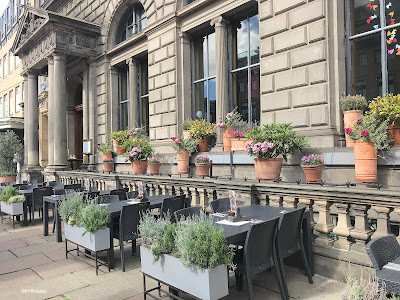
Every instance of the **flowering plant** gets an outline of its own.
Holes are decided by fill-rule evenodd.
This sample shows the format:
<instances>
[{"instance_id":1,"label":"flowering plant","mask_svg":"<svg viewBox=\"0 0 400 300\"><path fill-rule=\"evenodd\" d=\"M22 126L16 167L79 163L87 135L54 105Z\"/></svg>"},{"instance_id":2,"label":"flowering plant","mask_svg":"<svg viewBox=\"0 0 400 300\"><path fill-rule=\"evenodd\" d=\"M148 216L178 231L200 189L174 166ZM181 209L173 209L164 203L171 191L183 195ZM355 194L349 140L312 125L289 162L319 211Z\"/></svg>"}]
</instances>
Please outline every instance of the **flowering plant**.
<instances>
[{"instance_id":1,"label":"flowering plant","mask_svg":"<svg viewBox=\"0 0 400 300\"><path fill-rule=\"evenodd\" d=\"M112 159L105 159L104 158L103 163L114 163L114 160Z\"/></svg>"},{"instance_id":2,"label":"flowering plant","mask_svg":"<svg viewBox=\"0 0 400 300\"><path fill-rule=\"evenodd\" d=\"M97 150L98 152L107 153L113 153L113 146L109 143L107 144L103 144L103 143L99 145L98 144Z\"/></svg>"},{"instance_id":3,"label":"flowering plant","mask_svg":"<svg viewBox=\"0 0 400 300\"><path fill-rule=\"evenodd\" d=\"M147 139L145 140L130 140L127 149L125 162L137 160L146 160L151 157L152 157L154 153L154 148Z\"/></svg>"},{"instance_id":4,"label":"flowering plant","mask_svg":"<svg viewBox=\"0 0 400 300\"><path fill-rule=\"evenodd\" d=\"M190 119L186 119L182 124L182 129L185 130L190 130L191 127L194 121Z\"/></svg>"},{"instance_id":5,"label":"flowering plant","mask_svg":"<svg viewBox=\"0 0 400 300\"><path fill-rule=\"evenodd\" d=\"M387 94L382 97L378 97L373 100L369 105L370 111L366 114L373 114L378 120L385 121L385 120L390 124L400 123L400 94L396 95L391 94Z\"/></svg>"},{"instance_id":6,"label":"flowering plant","mask_svg":"<svg viewBox=\"0 0 400 300\"><path fill-rule=\"evenodd\" d=\"M206 163L210 162L210 160L208 156L196 156L195 161L195 163Z\"/></svg>"},{"instance_id":7,"label":"flowering plant","mask_svg":"<svg viewBox=\"0 0 400 300\"><path fill-rule=\"evenodd\" d=\"M178 138L174 137L173 136L172 141L173 141L172 146L174 150L178 153L181 151L179 150L187 150L189 153L190 154L195 151L196 151L197 147L197 143L196 140L192 139L188 139L181 137Z\"/></svg>"},{"instance_id":8,"label":"flowering plant","mask_svg":"<svg viewBox=\"0 0 400 300\"><path fill-rule=\"evenodd\" d=\"M273 158L278 156L279 154L276 153L276 148L274 144L269 142L253 142L245 145L245 148L248 152L250 156L258 158Z\"/></svg>"},{"instance_id":9,"label":"flowering plant","mask_svg":"<svg viewBox=\"0 0 400 300\"><path fill-rule=\"evenodd\" d=\"M322 158L321 155L312 154L308 156L303 156L303 158L301 160L301 165L319 165L323 164Z\"/></svg>"},{"instance_id":10,"label":"flowering plant","mask_svg":"<svg viewBox=\"0 0 400 300\"><path fill-rule=\"evenodd\" d=\"M193 138L196 139L207 139L215 136L216 134L216 129L215 124L210 123L208 122L204 119L198 119L194 121L193 122L190 128L190 132Z\"/></svg>"},{"instance_id":11,"label":"flowering plant","mask_svg":"<svg viewBox=\"0 0 400 300\"><path fill-rule=\"evenodd\" d=\"M241 138L245 137L245 135L251 128L247 126L246 126L244 130L244 128L240 128L240 130L236 130L232 131L232 135L237 138Z\"/></svg>"},{"instance_id":12,"label":"flowering plant","mask_svg":"<svg viewBox=\"0 0 400 300\"><path fill-rule=\"evenodd\" d=\"M227 114L224 120L221 120L219 117L216 124L216 126L221 128L230 127L234 130L238 130L241 128L246 127L247 122L242 119L242 115L238 112L237 111L237 106L233 111Z\"/></svg>"},{"instance_id":13,"label":"flowering plant","mask_svg":"<svg viewBox=\"0 0 400 300\"><path fill-rule=\"evenodd\" d=\"M340 100L341 107L343 111L347 111L358 110L364 111L368 109L368 104L364 96L358 95L349 95L344 97Z\"/></svg>"},{"instance_id":14,"label":"flowering plant","mask_svg":"<svg viewBox=\"0 0 400 300\"><path fill-rule=\"evenodd\" d=\"M355 129L347 128L345 130L346 134L348 134L351 139L356 140L362 140L369 141L373 143L376 149L381 150L387 150L390 148L390 144L391 140L387 133L388 120L383 121L378 119L376 115L371 114L365 116L360 120L357 123L354 128Z\"/></svg>"},{"instance_id":15,"label":"flowering plant","mask_svg":"<svg viewBox=\"0 0 400 300\"><path fill-rule=\"evenodd\" d=\"M149 165L150 164L161 164L161 161L158 159L154 157L150 158L148 160Z\"/></svg>"},{"instance_id":16,"label":"flowering plant","mask_svg":"<svg viewBox=\"0 0 400 300\"><path fill-rule=\"evenodd\" d=\"M110 136L111 141L115 141L116 142L120 145L123 145L129 138L129 131L127 130L124 130L120 131L116 131L111 133Z\"/></svg>"},{"instance_id":17,"label":"flowering plant","mask_svg":"<svg viewBox=\"0 0 400 300\"><path fill-rule=\"evenodd\" d=\"M140 139L145 139L149 136L147 136L147 131L146 127L142 126L141 127L137 127L133 129L132 129L128 132L128 136L133 138Z\"/></svg>"}]
</instances>

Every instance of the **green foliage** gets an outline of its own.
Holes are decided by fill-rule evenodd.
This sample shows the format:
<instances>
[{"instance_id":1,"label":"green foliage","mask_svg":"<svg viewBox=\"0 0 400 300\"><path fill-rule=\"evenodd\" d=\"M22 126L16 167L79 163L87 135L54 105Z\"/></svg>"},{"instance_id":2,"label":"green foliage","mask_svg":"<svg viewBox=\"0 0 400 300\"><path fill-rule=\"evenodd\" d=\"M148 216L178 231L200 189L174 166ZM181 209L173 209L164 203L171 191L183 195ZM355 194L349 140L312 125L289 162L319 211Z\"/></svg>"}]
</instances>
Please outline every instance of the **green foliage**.
<instances>
[{"instance_id":1,"label":"green foliage","mask_svg":"<svg viewBox=\"0 0 400 300\"><path fill-rule=\"evenodd\" d=\"M390 149L390 145L391 141L390 137L388 136L387 129L388 124L387 121L381 121L376 118L376 115L365 115L355 126L353 130L346 128L346 133L349 133L350 138L354 140L362 140L371 141L374 145L376 149L381 150L386 150Z\"/></svg>"},{"instance_id":2,"label":"green foliage","mask_svg":"<svg viewBox=\"0 0 400 300\"><path fill-rule=\"evenodd\" d=\"M158 261L161 255L164 254L169 254L176 250L175 241L177 229L177 225L175 224L170 224L165 228L163 236L157 238L156 242L153 244L151 248L153 256L153 262L154 262Z\"/></svg>"},{"instance_id":3,"label":"green foliage","mask_svg":"<svg viewBox=\"0 0 400 300\"><path fill-rule=\"evenodd\" d=\"M242 115L238 112L237 111L237 106L234 110L226 115L225 119L221 121L219 117L215 126L223 128L230 126L228 127L231 127L232 131L239 131L244 132L245 130L244 129L248 126L247 122L243 120Z\"/></svg>"},{"instance_id":4,"label":"green foliage","mask_svg":"<svg viewBox=\"0 0 400 300\"><path fill-rule=\"evenodd\" d=\"M0 201L4 202L8 202L11 197L19 195L18 190L11 186L7 186L1 190L0 197Z\"/></svg>"},{"instance_id":5,"label":"green foliage","mask_svg":"<svg viewBox=\"0 0 400 300\"><path fill-rule=\"evenodd\" d=\"M146 247L151 248L153 244L155 244L159 237L162 237L166 229L171 223L169 214L161 218L156 218L150 214L144 214L141 219L138 228L139 232L142 239L142 244Z\"/></svg>"},{"instance_id":6,"label":"green foliage","mask_svg":"<svg viewBox=\"0 0 400 300\"><path fill-rule=\"evenodd\" d=\"M245 136L248 140L252 140L255 142L252 144L263 143L273 143L273 152L270 156L271 158L280 156L281 154L285 161L287 161L287 156L294 153L299 152L306 146L308 141L306 137L301 135L294 131L290 123L281 123L277 124L267 124L259 127L255 127L249 130Z\"/></svg>"},{"instance_id":7,"label":"green foliage","mask_svg":"<svg viewBox=\"0 0 400 300\"><path fill-rule=\"evenodd\" d=\"M190 154L196 151L197 149L197 141L194 139L189 139L181 137L179 138L173 137L172 140L173 142L172 146L174 150L178 153L181 151L179 150L187 150L189 153Z\"/></svg>"},{"instance_id":8,"label":"green foliage","mask_svg":"<svg viewBox=\"0 0 400 300\"><path fill-rule=\"evenodd\" d=\"M178 225L176 236L176 244L177 252L183 264L188 267L194 267L206 269L211 269L223 264L228 266L232 266L233 253L226 243L224 231L214 226L212 220L207 220L204 216L200 216L180 222Z\"/></svg>"},{"instance_id":9,"label":"green foliage","mask_svg":"<svg viewBox=\"0 0 400 300\"><path fill-rule=\"evenodd\" d=\"M0 171L0 177L5 177L16 176L16 172Z\"/></svg>"},{"instance_id":10,"label":"green foliage","mask_svg":"<svg viewBox=\"0 0 400 300\"><path fill-rule=\"evenodd\" d=\"M110 213L107 209L103 209L97 204L91 203L83 208L81 211L81 223L84 227L86 231L82 234L84 235L87 232L95 232L98 230L107 228L110 221Z\"/></svg>"},{"instance_id":11,"label":"green foliage","mask_svg":"<svg viewBox=\"0 0 400 300\"><path fill-rule=\"evenodd\" d=\"M161 161L158 159L154 157L150 158L148 160L149 165L150 164L161 164Z\"/></svg>"},{"instance_id":12,"label":"green foliage","mask_svg":"<svg viewBox=\"0 0 400 300\"><path fill-rule=\"evenodd\" d=\"M152 157L154 153L154 148L147 139L145 140L141 140L138 139L134 140L127 140L124 144L124 148L128 151L124 154L126 155L126 159L130 161L137 160L147 160L147 159Z\"/></svg>"},{"instance_id":13,"label":"green foliage","mask_svg":"<svg viewBox=\"0 0 400 300\"><path fill-rule=\"evenodd\" d=\"M97 148L98 152L101 152L106 154L109 153L113 153L113 145L111 143L108 143L104 144L100 144Z\"/></svg>"},{"instance_id":14,"label":"green foliage","mask_svg":"<svg viewBox=\"0 0 400 300\"><path fill-rule=\"evenodd\" d=\"M191 127L194 121L190 119L186 119L182 124L182 129L185 130L190 130Z\"/></svg>"},{"instance_id":15,"label":"green foliage","mask_svg":"<svg viewBox=\"0 0 400 300\"><path fill-rule=\"evenodd\" d=\"M207 139L216 136L216 125L208 122L204 119L198 119L194 121L193 122L190 128L190 132L191 134L194 139Z\"/></svg>"},{"instance_id":16,"label":"green foliage","mask_svg":"<svg viewBox=\"0 0 400 300\"><path fill-rule=\"evenodd\" d=\"M21 203L25 201L25 196L23 195L18 195L10 197L8 201L7 200L7 204L17 203Z\"/></svg>"},{"instance_id":17,"label":"green foliage","mask_svg":"<svg viewBox=\"0 0 400 300\"><path fill-rule=\"evenodd\" d=\"M211 161L208 156L196 156L195 159L195 163L207 163Z\"/></svg>"},{"instance_id":18,"label":"green foliage","mask_svg":"<svg viewBox=\"0 0 400 300\"><path fill-rule=\"evenodd\" d=\"M130 130L128 134L128 136L133 138L140 139L146 139L148 138L147 133L147 128L145 126L141 126Z\"/></svg>"},{"instance_id":19,"label":"green foliage","mask_svg":"<svg viewBox=\"0 0 400 300\"><path fill-rule=\"evenodd\" d=\"M394 124L396 123L400 124L400 94L396 95L388 94L383 97L377 97L369 104L370 110L367 114L374 115L376 119L382 121L386 121L390 124Z\"/></svg>"},{"instance_id":20,"label":"green foliage","mask_svg":"<svg viewBox=\"0 0 400 300\"><path fill-rule=\"evenodd\" d=\"M129 138L129 131L127 130L124 130L120 131L116 131L111 133L110 136L111 141L116 141L121 147Z\"/></svg>"},{"instance_id":21,"label":"green foliage","mask_svg":"<svg viewBox=\"0 0 400 300\"><path fill-rule=\"evenodd\" d=\"M357 110L366 111L368 107L368 104L364 96L358 95L348 95L340 100L341 107L343 111L348 111Z\"/></svg>"},{"instance_id":22,"label":"green foliage","mask_svg":"<svg viewBox=\"0 0 400 300\"><path fill-rule=\"evenodd\" d=\"M350 272L346 274L346 281L347 283L346 288L342 296L342 300L386 300L386 289L384 285L380 286L378 282L375 278L371 279L362 279L358 280L352 276Z\"/></svg>"},{"instance_id":23,"label":"green foliage","mask_svg":"<svg viewBox=\"0 0 400 300\"><path fill-rule=\"evenodd\" d=\"M60 202L58 207L61 218L64 223L68 223L70 225L75 225L80 226L81 222L81 212L84 207L83 197L79 195L75 194L68 194L65 200L61 201Z\"/></svg>"},{"instance_id":24,"label":"green foliage","mask_svg":"<svg viewBox=\"0 0 400 300\"><path fill-rule=\"evenodd\" d=\"M4 171L14 173L10 176L15 176L16 168L13 162L14 154L23 155L23 147L22 143L16 134L12 131L7 131L0 134L0 171Z\"/></svg>"}]
</instances>

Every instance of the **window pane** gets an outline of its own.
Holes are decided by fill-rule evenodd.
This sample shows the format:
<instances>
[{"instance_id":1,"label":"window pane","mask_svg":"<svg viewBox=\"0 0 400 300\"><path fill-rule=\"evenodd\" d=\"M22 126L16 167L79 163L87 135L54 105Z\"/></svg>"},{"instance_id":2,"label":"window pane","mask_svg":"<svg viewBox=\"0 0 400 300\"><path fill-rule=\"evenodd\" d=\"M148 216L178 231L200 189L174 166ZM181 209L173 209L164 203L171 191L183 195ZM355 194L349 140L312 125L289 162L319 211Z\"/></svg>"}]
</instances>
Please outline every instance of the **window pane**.
<instances>
[{"instance_id":1,"label":"window pane","mask_svg":"<svg viewBox=\"0 0 400 300\"><path fill-rule=\"evenodd\" d=\"M141 96L146 95L149 93L148 90L148 63L147 59L141 63Z\"/></svg>"},{"instance_id":2,"label":"window pane","mask_svg":"<svg viewBox=\"0 0 400 300\"><path fill-rule=\"evenodd\" d=\"M120 129L123 130L128 128L129 126L129 113L128 115L129 107L129 102L125 102L120 104Z\"/></svg>"},{"instance_id":3,"label":"window pane","mask_svg":"<svg viewBox=\"0 0 400 300\"><path fill-rule=\"evenodd\" d=\"M388 56L387 60L388 78L388 89L389 93L398 94L400 93L400 49L398 45L397 39L400 38L400 35L398 34L396 29L391 29L393 30L386 31ZM392 4L395 6L398 4ZM396 10L399 11L400 9Z\"/></svg>"},{"instance_id":4,"label":"window pane","mask_svg":"<svg viewBox=\"0 0 400 300\"><path fill-rule=\"evenodd\" d=\"M194 76L195 80L198 80L204 78L208 76L207 67L207 44L206 37L202 36L204 37L199 37L194 40L194 58L195 72Z\"/></svg>"},{"instance_id":5,"label":"window pane","mask_svg":"<svg viewBox=\"0 0 400 300\"><path fill-rule=\"evenodd\" d=\"M207 116L207 82L199 82L194 85L195 103L195 117L198 118L206 118Z\"/></svg>"},{"instance_id":6,"label":"window pane","mask_svg":"<svg viewBox=\"0 0 400 300\"><path fill-rule=\"evenodd\" d=\"M252 122L260 121L260 69L258 65L257 67L251 69L251 95L252 115Z\"/></svg>"},{"instance_id":7,"label":"window pane","mask_svg":"<svg viewBox=\"0 0 400 300\"><path fill-rule=\"evenodd\" d=\"M258 15L254 16L249 19L250 23L250 54L251 64L259 63L259 44L260 40L259 35L259 24Z\"/></svg>"},{"instance_id":8,"label":"window pane","mask_svg":"<svg viewBox=\"0 0 400 300\"><path fill-rule=\"evenodd\" d=\"M234 68L239 68L248 65L247 57L248 55L248 47L249 49L248 40L248 23L247 19L242 21L241 21L239 26L237 27L236 34L236 54L234 55L234 59L236 59L236 67Z\"/></svg>"},{"instance_id":9,"label":"window pane","mask_svg":"<svg viewBox=\"0 0 400 300\"><path fill-rule=\"evenodd\" d=\"M9 95L10 109L10 115L13 115L14 113L14 108L13 110L14 105L13 92L14 91L10 91Z\"/></svg>"},{"instance_id":10,"label":"window pane","mask_svg":"<svg viewBox=\"0 0 400 300\"><path fill-rule=\"evenodd\" d=\"M215 76L216 74L216 46L215 37L215 33L211 33L213 34L208 35L208 49L209 67L209 77Z\"/></svg>"},{"instance_id":11,"label":"window pane","mask_svg":"<svg viewBox=\"0 0 400 300\"><path fill-rule=\"evenodd\" d=\"M213 80L209 80L208 84L209 88L209 95L208 95L210 103L210 119L206 120L212 123L215 123L216 121L216 79L211 79Z\"/></svg>"},{"instance_id":12,"label":"window pane","mask_svg":"<svg viewBox=\"0 0 400 300\"><path fill-rule=\"evenodd\" d=\"M0 96L0 118L4 117L3 116L3 106L2 99Z\"/></svg>"},{"instance_id":13,"label":"window pane","mask_svg":"<svg viewBox=\"0 0 400 300\"><path fill-rule=\"evenodd\" d=\"M352 79L351 77L352 94L360 94L364 96L369 100L371 100L382 93L382 75L381 60L380 33L353 40L351 44L352 66L351 67Z\"/></svg>"},{"instance_id":14,"label":"window pane","mask_svg":"<svg viewBox=\"0 0 400 300\"><path fill-rule=\"evenodd\" d=\"M397 0L386 0L385 6L386 24L389 25L393 25L400 22L400 2Z\"/></svg>"},{"instance_id":15,"label":"window pane","mask_svg":"<svg viewBox=\"0 0 400 300\"><path fill-rule=\"evenodd\" d=\"M142 126L146 127L148 132L149 128L149 101L148 97L144 97L142 98L141 99L141 109L142 107L141 116L141 120Z\"/></svg>"},{"instance_id":16,"label":"window pane","mask_svg":"<svg viewBox=\"0 0 400 300\"><path fill-rule=\"evenodd\" d=\"M352 29L352 35L360 33L365 32L379 28L380 20L379 1L372 2L369 0L351 0L351 14L353 15L351 27Z\"/></svg>"},{"instance_id":17,"label":"window pane","mask_svg":"<svg viewBox=\"0 0 400 300\"><path fill-rule=\"evenodd\" d=\"M20 87L18 87L20 86L16 87L16 112L19 112L20 110L20 105L19 107L20 101Z\"/></svg>"},{"instance_id":18,"label":"window pane","mask_svg":"<svg viewBox=\"0 0 400 300\"><path fill-rule=\"evenodd\" d=\"M7 117L8 115L8 106L7 95L4 95L4 117Z\"/></svg>"},{"instance_id":19,"label":"window pane","mask_svg":"<svg viewBox=\"0 0 400 300\"><path fill-rule=\"evenodd\" d=\"M121 71L119 79L120 81L120 101L124 101L129 99L129 86L128 77L129 71L126 69Z\"/></svg>"},{"instance_id":20,"label":"window pane","mask_svg":"<svg viewBox=\"0 0 400 300\"><path fill-rule=\"evenodd\" d=\"M247 73L248 75L248 69L236 72L235 71L232 75L233 104L233 108L238 107L238 112L242 114L244 120L248 121L248 78Z\"/></svg>"}]
</instances>

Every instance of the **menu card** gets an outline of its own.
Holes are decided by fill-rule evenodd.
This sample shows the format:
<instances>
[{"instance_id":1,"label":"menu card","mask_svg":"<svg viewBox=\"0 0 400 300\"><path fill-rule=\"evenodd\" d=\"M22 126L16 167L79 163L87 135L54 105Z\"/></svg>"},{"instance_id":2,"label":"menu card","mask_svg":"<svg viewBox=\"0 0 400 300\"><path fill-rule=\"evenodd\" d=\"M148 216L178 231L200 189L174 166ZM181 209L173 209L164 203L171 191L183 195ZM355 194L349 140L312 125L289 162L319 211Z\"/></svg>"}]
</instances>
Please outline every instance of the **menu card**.
<instances>
[{"instance_id":1,"label":"menu card","mask_svg":"<svg viewBox=\"0 0 400 300\"><path fill-rule=\"evenodd\" d=\"M235 213L235 217L237 214L237 209L236 196L235 191L229 191L230 206L230 210Z\"/></svg>"}]
</instances>

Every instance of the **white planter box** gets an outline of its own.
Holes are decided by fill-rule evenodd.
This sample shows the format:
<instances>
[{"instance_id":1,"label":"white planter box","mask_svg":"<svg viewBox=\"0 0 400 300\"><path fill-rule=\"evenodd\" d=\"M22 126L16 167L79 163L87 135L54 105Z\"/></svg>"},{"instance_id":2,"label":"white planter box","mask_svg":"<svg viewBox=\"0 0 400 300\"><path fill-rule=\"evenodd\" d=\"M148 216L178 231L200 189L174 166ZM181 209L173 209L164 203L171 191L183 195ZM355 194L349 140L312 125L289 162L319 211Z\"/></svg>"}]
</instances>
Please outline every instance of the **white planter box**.
<instances>
[{"instance_id":1,"label":"white planter box","mask_svg":"<svg viewBox=\"0 0 400 300\"><path fill-rule=\"evenodd\" d=\"M92 251L100 251L105 250L110 248L110 229L108 228L99 230L93 233L87 231L84 236L81 235L85 232L85 228L83 227L72 226L64 223L64 234L66 239L83 247Z\"/></svg>"},{"instance_id":2,"label":"white planter box","mask_svg":"<svg viewBox=\"0 0 400 300\"><path fill-rule=\"evenodd\" d=\"M213 269L195 269L185 267L179 259L169 255L162 255L159 260L153 264L153 256L150 249L141 246L140 251L142 272L165 283L169 286L173 287L204 300L216 300L228 295L228 280L227 265L221 265Z\"/></svg>"},{"instance_id":3,"label":"white planter box","mask_svg":"<svg viewBox=\"0 0 400 300\"><path fill-rule=\"evenodd\" d=\"M2 202L1 205L1 211L6 214L14 216L21 215L23 214L23 204L22 202L9 204Z\"/></svg>"}]
</instances>

